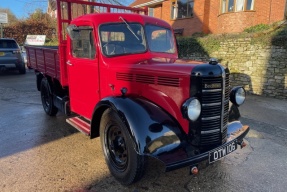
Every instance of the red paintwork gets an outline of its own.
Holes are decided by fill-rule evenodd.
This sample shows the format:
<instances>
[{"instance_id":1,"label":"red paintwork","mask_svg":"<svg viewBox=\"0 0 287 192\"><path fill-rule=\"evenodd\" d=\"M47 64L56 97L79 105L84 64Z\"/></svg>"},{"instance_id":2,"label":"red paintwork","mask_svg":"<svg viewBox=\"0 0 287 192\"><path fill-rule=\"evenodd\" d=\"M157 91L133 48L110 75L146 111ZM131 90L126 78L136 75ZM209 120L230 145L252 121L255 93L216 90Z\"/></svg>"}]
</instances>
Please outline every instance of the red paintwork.
<instances>
[{"instance_id":1,"label":"red paintwork","mask_svg":"<svg viewBox=\"0 0 287 192\"><path fill-rule=\"evenodd\" d=\"M102 53L100 47L101 47L99 37L97 32L99 25L106 23L121 22L118 17L121 16L128 22L136 22L144 25L148 23L161 26L172 30L169 24L164 21L155 18L137 14L109 13L99 13L82 16L74 20L70 21L77 26L86 25L94 28L94 36L96 48L96 58L93 60L72 58L70 51L69 38L65 40L61 37L62 31L61 26L59 32L60 40L60 44L58 52L60 60L55 54L55 50L27 47L29 62L33 68L43 73L59 80L62 86L69 88L71 110L76 113L88 119L91 119L95 105L102 99L109 96L116 96L121 95L120 89L125 86L128 90L127 95L146 98L164 109L176 119L187 134L188 132L188 121L183 118L180 110L183 103L189 98L190 76L192 70L195 64L177 64L173 63L177 58L177 52L173 54L161 53L153 53L149 51L139 54L135 54L112 57L105 57ZM179 87L160 85L155 79L154 83L144 83L136 82L135 77L138 74L156 78L158 77L179 78ZM117 73L129 74L133 76L133 81L126 81L117 79ZM60 17L59 22L70 22L69 18L63 21ZM66 2L78 2L73 0L60 0ZM48 56L53 53L54 60ZM65 64L68 60L73 66ZM184 60L180 63L187 63ZM43 57L43 55L50 58Z\"/></svg>"},{"instance_id":2,"label":"red paintwork","mask_svg":"<svg viewBox=\"0 0 287 192\"><path fill-rule=\"evenodd\" d=\"M59 80L60 78L60 68L59 63L58 50L56 49L51 49L43 47L34 47L30 46L32 47L27 48L28 62L28 66L38 70L50 76Z\"/></svg>"}]
</instances>

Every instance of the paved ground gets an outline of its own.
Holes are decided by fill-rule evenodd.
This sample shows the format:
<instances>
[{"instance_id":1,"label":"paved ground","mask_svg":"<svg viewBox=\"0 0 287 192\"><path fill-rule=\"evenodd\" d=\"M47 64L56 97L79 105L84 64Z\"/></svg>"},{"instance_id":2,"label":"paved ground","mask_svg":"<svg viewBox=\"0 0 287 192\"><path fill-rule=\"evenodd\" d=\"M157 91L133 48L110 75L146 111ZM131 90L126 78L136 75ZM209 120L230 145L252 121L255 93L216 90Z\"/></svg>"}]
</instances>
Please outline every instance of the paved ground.
<instances>
[{"instance_id":1,"label":"paved ground","mask_svg":"<svg viewBox=\"0 0 287 192\"><path fill-rule=\"evenodd\" d=\"M195 176L189 176L187 167L164 174L162 165L150 158L145 177L139 182L129 187L124 187L117 183L109 173L100 148L99 139L91 140L67 124L64 115L60 114L53 118L44 114L40 100L39 92L35 90L35 76L31 71L24 75L20 75L16 72L0 73L0 192L23 191L129 191L135 192L150 191L250 191L286 191L287 185L287 107L287 101L255 96L249 96L246 102L241 108L242 120L245 124L249 124L252 129L245 140L250 144L246 148L239 150L218 162L200 170L199 174Z\"/></svg>"}]
</instances>

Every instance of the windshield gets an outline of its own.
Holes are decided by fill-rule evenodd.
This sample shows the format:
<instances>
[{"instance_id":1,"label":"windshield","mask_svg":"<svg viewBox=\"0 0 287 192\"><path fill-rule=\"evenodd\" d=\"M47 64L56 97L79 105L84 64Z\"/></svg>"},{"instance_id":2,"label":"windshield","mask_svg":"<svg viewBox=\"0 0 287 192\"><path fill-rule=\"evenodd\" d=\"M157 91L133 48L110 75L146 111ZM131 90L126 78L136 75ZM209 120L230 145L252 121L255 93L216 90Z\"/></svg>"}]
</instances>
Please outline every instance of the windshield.
<instances>
[{"instance_id":1,"label":"windshield","mask_svg":"<svg viewBox=\"0 0 287 192\"><path fill-rule=\"evenodd\" d=\"M101 25L100 28L100 35L102 50L103 54L107 56L123 55L124 54L142 53L146 51L146 42L144 36L143 28L140 24L128 23L130 24L125 23L121 23L119 24L113 24Z\"/></svg>"},{"instance_id":2,"label":"windshield","mask_svg":"<svg viewBox=\"0 0 287 192\"><path fill-rule=\"evenodd\" d=\"M171 53L175 53L174 37L171 31L171 30L157 26L153 25L146 25L145 29L147 38L148 44L150 51L154 52Z\"/></svg>"}]
</instances>

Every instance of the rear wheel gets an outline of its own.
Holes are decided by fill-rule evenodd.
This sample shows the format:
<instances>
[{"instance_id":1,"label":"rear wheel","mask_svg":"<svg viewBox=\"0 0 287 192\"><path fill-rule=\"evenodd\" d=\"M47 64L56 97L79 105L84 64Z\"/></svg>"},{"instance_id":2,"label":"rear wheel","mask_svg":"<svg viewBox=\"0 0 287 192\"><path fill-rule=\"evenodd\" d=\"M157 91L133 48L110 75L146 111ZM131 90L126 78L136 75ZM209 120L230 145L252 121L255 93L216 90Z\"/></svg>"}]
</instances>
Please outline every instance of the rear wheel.
<instances>
[{"instance_id":1,"label":"rear wheel","mask_svg":"<svg viewBox=\"0 0 287 192\"><path fill-rule=\"evenodd\" d=\"M131 138L129 131L116 112L108 108L103 114L100 126L100 134L102 149L105 156L106 162L111 173L120 183L124 185L128 185L133 183L140 179L143 175L145 166L145 157L138 154L135 149L134 144Z\"/></svg>"},{"instance_id":2,"label":"rear wheel","mask_svg":"<svg viewBox=\"0 0 287 192\"><path fill-rule=\"evenodd\" d=\"M53 97L51 93L51 89L47 79L45 78L43 78L41 82L41 99L44 110L49 116L55 116L57 114L58 110L54 105L53 101Z\"/></svg>"}]
</instances>

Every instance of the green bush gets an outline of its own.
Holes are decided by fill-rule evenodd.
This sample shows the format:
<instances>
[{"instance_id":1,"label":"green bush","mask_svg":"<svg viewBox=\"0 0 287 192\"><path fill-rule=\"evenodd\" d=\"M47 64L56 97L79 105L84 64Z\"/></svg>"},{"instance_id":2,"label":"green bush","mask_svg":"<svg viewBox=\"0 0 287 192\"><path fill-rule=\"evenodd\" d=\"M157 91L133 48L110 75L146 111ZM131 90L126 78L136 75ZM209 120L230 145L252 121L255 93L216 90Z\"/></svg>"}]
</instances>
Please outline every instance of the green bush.
<instances>
[{"instance_id":1,"label":"green bush","mask_svg":"<svg viewBox=\"0 0 287 192\"><path fill-rule=\"evenodd\" d=\"M251 33L261 32L266 30L271 29L271 26L270 26L266 24L260 24L258 25L257 25L244 29L244 32Z\"/></svg>"},{"instance_id":2,"label":"green bush","mask_svg":"<svg viewBox=\"0 0 287 192\"><path fill-rule=\"evenodd\" d=\"M194 38L194 36L190 37L177 37L179 56L181 58L186 57L194 53L199 53L203 54L208 55L219 48L220 46L220 39L216 36L208 35L210 36L200 37L196 35Z\"/></svg>"}]
</instances>

